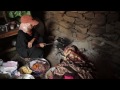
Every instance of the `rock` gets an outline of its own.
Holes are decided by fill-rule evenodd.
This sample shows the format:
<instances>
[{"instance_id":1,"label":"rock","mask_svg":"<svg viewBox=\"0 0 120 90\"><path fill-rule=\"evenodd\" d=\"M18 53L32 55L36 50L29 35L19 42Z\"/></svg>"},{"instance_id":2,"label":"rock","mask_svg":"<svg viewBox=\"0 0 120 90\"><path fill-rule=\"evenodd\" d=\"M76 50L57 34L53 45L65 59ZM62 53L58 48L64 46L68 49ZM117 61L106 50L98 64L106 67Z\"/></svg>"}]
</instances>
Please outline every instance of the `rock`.
<instances>
[{"instance_id":1,"label":"rock","mask_svg":"<svg viewBox=\"0 0 120 90\"><path fill-rule=\"evenodd\" d=\"M120 29L115 29L115 32L119 34L120 36Z\"/></svg>"},{"instance_id":2,"label":"rock","mask_svg":"<svg viewBox=\"0 0 120 90\"><path fill-rule=\"evenodd\" d=\"M76 39L77 36L75 32L74 34L73 32L72 37Z\"/></svg>"},{"instance_id":3,"label":"rock","mask_svg":"<svg viewBox=\"0 0 120 90\"><path fill-rule=\"evenodd\" d=\"M55 36L59 36L60 32L61 31L56 30L52 30L51 33L51 34Z\"/></svg>"},{"instance_id":4,"label":"rock","mask_svg":"<svg viewBox=\"0 0 120 90\"><path fill-rule=\"evenodd\" d=\"M109 14L109 11L94 11L95 14L101 14L99 13L104 14L106 15Z\"/></svg>"},{"instance_id":5,"label":"rock","mask_svg":"<svg viewBox=\"0 0 120 90\"><path fill-rule=\"evenodd\" d=\"M110 13L112 14L108 14L107 19L108 24L109 23L116 22L118 19L119 21L119 14L117 13Z\"/></svg>"},{"instance_id":6,"label":"rock","mask_svg":"<svg viewBox=\"0 0 120 90\"><path fill-rule=\"evenodd\" d=\"M120 31L120 21L117 21L115 24L115 29L119 29Z\"/></svg>"},{"instance_id":7,"label":"rock","mask_svg":"<svg viewBox=\"0 0 120 90\"><path fill-rule=\"evenodd\" d=\"M105 15L101 14L95 14L95 18L93 19L92 20L92 24L103 25L107 22L106 21Z\"/></svg>"},{"instance_id":8,"label":"rock","mask_svg":"<svg viewBox=\"0 0 120 90\"><path fill-rule=\"evenodd\" d=\"M120 57L120 50L117 49L114 53L114 55ZM119 63L120 63L120 62L119 61Z\"/></svg>"},{"instance_id":9,"label":"rock","mask_svg":"<svg viewBox=\"0 0 120 90\"><path fill-rule=\"evenodd\" d=\"M64 11L57 11L62 14L66 12Z\"/></svg>"},{"instance_id":10,"label":"rock","mask_svg":"<svg viewBox=\"0 0 120 90\"><path fill-rule=\"evenodd\" d=\"M117 45L120 46L120 37L117 42Z\"/></svg>"},{"instance_id":11,"label":"rock","mask_svg":"<svg viewBox=\"0 0 120 90\"><path fill-rule=\"evenodd\" d=\"M78 13L82 14L87 12L89 11L78 11Z\"/></svg>"},{"instance_id":12,"label":"rock","mask_svg":"<svg viewBox=\"0 0 120 90\"><path fill-rule=\"evenodd\" d=\"M106 24L106 32L109 33L114 33L115 31L114 26L110 24Z\"/></svg>"},{"instance_id":13,"label":"rock","mask_svg":"<svg viewBox=\"0 0 120 90\"><path fill-rule=\"evenodd\" d=\"M89 19L94 18L94 13L92 12L88 12L84 14L85 17Z\"/></svg>"},{"instance_id":14,"label":"rock","mask_svg":"<svg viewBox=\"0 0 120 90\"><path fill-rule=\"evenodd\" d=\"M54 30L58 30L59 29L59 25L55 23L54 25L53 23L52 29Z\"/></svg>"},{"instance_id":15,"label":"rock","mask_svg":"<svg viewBox=\"0 0 120 90\"><path fill-rule=\"evenodd\" d=\"M76 18L66 16L65 14L63 17L63 19L71 23L74 23L75 19Z\"/></svg>"},{"instance_id":16,"label":"rock","mask_svg":"<svg viewBox=\"0 0 120 90\"><path fill-rule=\"evenodd\" d=\"M82 40L86 39L89 35L86 34L76 33L76 39L78 40Z\"/></svg>"},{"instance_id":17,"label":"rock","mask_svg":"<svg viewBox=\"0 0 120 90\"><path fill-rule=\"evenodd\" d=\"M75 12L75 13L79 11L69 11L71 12Z\"/></svg>"},{"instance_id":18,"label":"rock","mask_svg":"<svg viewBox=\"0 0 120 90\"><path fill-rule=\"evenodd\" d=\"M53 11L47 11L54 14L57 12Z\"/></svg>"},{"instance_id":19,"label":"rock","mask_svg":"<svg viewBox=\"0 0 120 90\"><path fill-rule=\"evenodd\" d=\"M72 29L68 29L73 33L77 33L78 31L74 28L70 28Z\"/></svg>"},{"instance_id":20,"label":"rock","mask_svg":"<svg viewBox=\"0 0 120 90\"><path fill-rule=\"evenodd\" d=\"M92 25L90 29L87 34L91 35L92 36L98 36L105 33L106 31L105 32L105 27L97 27L96 25Z\"/></svg>"},{"instance_id":21,"label":"rock","mask_svg":"<svg viewBox=\"0 0 120 90\"><path fill-rule=\"evenodd\" d=\"M119 36L118 34L103 34L104 38L105 38L107 39L105 40L114 41L118 40Z\"/></svg>"},{"instance_id":22,"label":"rock","mask_svg":"<svg viewBox=\"0 0 120 90\"><path fill-rule=\"evenodd\" d=\"M60 24L58 25L60 25L65 28L69 29L70 27L71 29L73 24L63 21L62 21L58 23Z\"/></svg>"},{"instance_id":23,"label":"rock","mask_svg":"<svg viewBox=\"0 0 120 90\"><path fill-rule=\"evenodd\" d=\"M63 19L63 14L59 13L58 14L54 14L54 18L59 21L62 21Z\"/></svg>"},{"instance_id":24,"label":"rock","mask_svg":"<svg viewBox=\"0 0 120 90\"><path fill-rule=\"evenodd\" d=\"M72 33L69 29L63 28L65 27L60 26L59 30L62 34L63 33L67 35L65 36L72 37Z\"/></svg>"},{"instance_id":25,"label":"rock","mask_svg":"<svg viewBox=\"0 0 120 90\"><path fill-rule=\"evenodd\" d=\"M76 17L75 24L80 25L84 25L82 26L88 27L91 23L91 21L84 19L86 20L82 20L77 18Z\"/></svg>"},{"instance_id":26,"label":"rock","mask_svg":"<svg viewBox=\"0 0 120 90\"><path fill-rule=\"evenodd\" d=\"M81 14L80 14L76 12L74 12L68 11L66 14L67 16L72 17L81 17Z\"/></svg>"},{"instance_id":27,"label":"rock","mask_svg":"<svg viewBox=\"0 0 120 90\"><path fill-rule=\"evenodd\" d=\"M79 31L80 33L85 34L87 33L87 28L83 28L77 25L76 24L75 29Z\"/></svg>"},{"instance_id":28,"label":"rock","mask_svg":"<svg viewBox=\"0 0 120 90\"><path fill-rule=\"evenodd\" d=\"M110 13L116 13L116 11L110 11Z\"/></svg>"}]
</instances>

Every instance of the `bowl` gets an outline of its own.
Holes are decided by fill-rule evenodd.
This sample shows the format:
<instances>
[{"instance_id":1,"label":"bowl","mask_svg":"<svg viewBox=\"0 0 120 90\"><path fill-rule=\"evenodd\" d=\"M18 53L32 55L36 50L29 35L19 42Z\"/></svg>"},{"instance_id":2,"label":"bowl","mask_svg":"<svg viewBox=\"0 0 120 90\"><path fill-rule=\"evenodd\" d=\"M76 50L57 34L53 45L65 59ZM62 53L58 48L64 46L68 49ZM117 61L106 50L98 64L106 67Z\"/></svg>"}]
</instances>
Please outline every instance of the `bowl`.
<instances>
[{"instance_id":1,"label":"bowl","mask_svg":"<svg viewBox=\"0 0 120 90\"><path fill-rule=\"evenodd\" d=\"M16 79L35 79L34 76L33 76L29 74L23 74Z\"/></svg>"},{"instance_id":2,"label":"bowl","mask_svg":"<svg viewBox=\"0 0 120 90\"><path fill-rule=\"evenodd\" d=\"M38 76L42 75L43 76L46 72L47 71L49 70L50 66L50 64L46 59L42 58L37 58L35 59L31 59L33 60L28 63L28 64L31 70L33 71L32 74L37 77Z\"/></svg>"}]
</instances>

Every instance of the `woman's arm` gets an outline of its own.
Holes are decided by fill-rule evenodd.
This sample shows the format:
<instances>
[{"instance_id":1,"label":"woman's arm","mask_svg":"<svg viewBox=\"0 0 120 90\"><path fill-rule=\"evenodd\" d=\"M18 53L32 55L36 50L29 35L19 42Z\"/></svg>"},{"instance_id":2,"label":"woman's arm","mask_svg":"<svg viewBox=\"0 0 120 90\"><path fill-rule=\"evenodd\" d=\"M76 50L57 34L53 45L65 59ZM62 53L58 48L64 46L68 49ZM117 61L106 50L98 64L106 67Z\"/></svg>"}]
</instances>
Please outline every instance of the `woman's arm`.
<instances>
[{"instance_id":1,"label":"woman's arm","mask_svg":"<svg viewBox=\"0 0 120 90\"><path fill-rule=\"evenodd\" d=\"M46 45L46 43L40 43L35 46L38 47L44 48Z\"/></svg>"},{"instance_id":2,"label":"woman's arm","mask_svg":"<svg viewBox=\"0 0 120 90\"><path fill-rule=\"evenodd\" d=\"M28 39L27 39L25 34L21 29L19 32L18 30L17 42L18 46L25 48L27 48Z\"/></svg>"},{"instance_id":3,"label":"woman's arm","mask_svg":"<svg viewBox=\"0 0 120 90\"><path fill-rule=\"evenodd\" d=\"M35 36L33 39L28 42L28 48L31 48L33 43L36 39Z\"/></svg>"},{"instance_id":4,"label":"woman's arm","mask_svg":"<svg viewBox=\"0 0 120 90\"><path fill-rule=\"evenodd\" d=\"M16 44L16 48L19 54L23 56L23 57L27 57L28 55L27 51L28 53L28 48L27 43L28 45L28 39L26 37L25 33L21 30L19 31L18 32L17 40Z\"/></svg>"}]
</instances>

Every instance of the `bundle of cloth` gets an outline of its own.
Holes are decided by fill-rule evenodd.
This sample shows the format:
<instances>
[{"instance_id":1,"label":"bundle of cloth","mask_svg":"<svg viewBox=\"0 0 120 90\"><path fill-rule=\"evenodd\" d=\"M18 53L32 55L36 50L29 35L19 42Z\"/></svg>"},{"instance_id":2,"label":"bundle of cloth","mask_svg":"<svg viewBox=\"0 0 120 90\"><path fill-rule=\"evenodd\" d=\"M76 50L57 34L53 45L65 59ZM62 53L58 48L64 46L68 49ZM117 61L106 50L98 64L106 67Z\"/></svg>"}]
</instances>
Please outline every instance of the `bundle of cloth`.
<instances>
[{"instance_id":1,"label":"bundle of cloth","mask_svg":"<svg viewBox=\"0 0 120 90\"><path fill-rule=\"evenodd\" d=\"M64 49L63 54L64 54L64 58L61 63L55 66L53 70L53 68L46 73L46 78L49 79L92 79L96 78L94 76L94 72L95 68L93 63L86 58L79 50L75 45L72 45L68 46Z\"/></svg>"}]
</instances>

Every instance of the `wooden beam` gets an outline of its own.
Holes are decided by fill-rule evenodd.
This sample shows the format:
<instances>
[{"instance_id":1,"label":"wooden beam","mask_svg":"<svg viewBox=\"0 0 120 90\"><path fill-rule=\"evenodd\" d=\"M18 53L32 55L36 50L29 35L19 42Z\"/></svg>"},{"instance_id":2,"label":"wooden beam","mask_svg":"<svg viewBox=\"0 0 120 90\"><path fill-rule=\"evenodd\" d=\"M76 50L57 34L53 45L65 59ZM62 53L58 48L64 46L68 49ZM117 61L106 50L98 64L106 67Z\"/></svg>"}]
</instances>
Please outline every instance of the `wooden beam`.
<instances>
[{"instance_id":1,"label":"wooden beam","mask_svg":"<svg viewBox=\"0 0 120 90\"><path fill-rule=\"evenodd\" d=\"M11 31L5 32L0 34L0 39L6 38L12 36L19 34L18 33L18 29L13 29L15 30L9 30Z\"/></svg>"}]
</instances>

